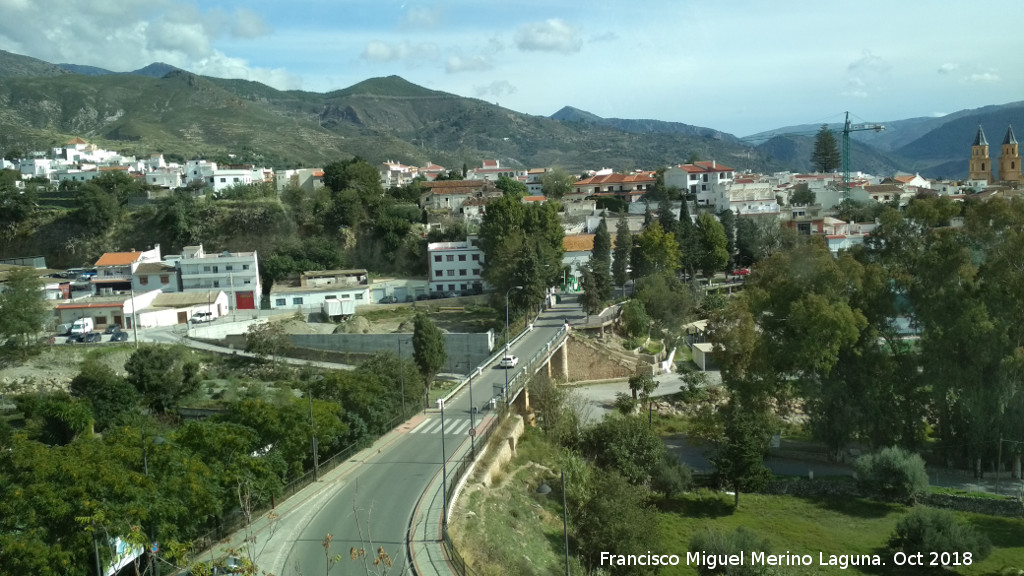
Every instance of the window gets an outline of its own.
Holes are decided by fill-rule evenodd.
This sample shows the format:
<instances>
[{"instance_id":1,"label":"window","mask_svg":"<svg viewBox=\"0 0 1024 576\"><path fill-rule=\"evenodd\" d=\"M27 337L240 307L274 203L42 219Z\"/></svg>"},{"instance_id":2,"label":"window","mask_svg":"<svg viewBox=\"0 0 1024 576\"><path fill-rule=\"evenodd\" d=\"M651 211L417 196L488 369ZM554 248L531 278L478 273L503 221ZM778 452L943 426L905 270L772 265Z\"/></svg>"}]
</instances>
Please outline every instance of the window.
<instances>
[{"instance_id":1,"label":"window","mask_svg":"<svg viewBox=\"0 0 1024 576\"><path fill-rule=\"evenodd\" d=\"M148 284L148 276L140 276L139 279L139 284L143 286L149 285Z\"/></svg>"},{"instance_id":2,"label":"window","mask_svg":"<svg viewBox=\"0 0 1024 576\"><path fill-rule=\"evenodd\" d=\"M704 174L703 177L703 182L707 182L709 181L708 174Z\"/></svg>"},{"instance_id":3,"label":"window","mask_svg":"<svg viewBox=\"0 0 1024 576\"><path fill-rule=\"evenodd\" d=\"M221 177L220 180L221 183L226 183L226 179L225 177Z\"/></svg>"},{"instance_id":4,"label":"window","mask_svg":"<svg viewBox=\"0 0 1024 576\"><path fill-rule=\"evenodd\" d=\"M465 254L462 254L458 255L458 259L461 263L462 262L466 261L466 256Z\"/></svg>"},{"instance_id":5,"label":"window","mask_svg":"<svg viewBox=\"0 0 1024 576\"><path fill-rule=\"evenodd\" d=\"M455 286L454 284L450 284L449 283L448 288L450 292L454 292L455 290Z\"/></svg>"},{"instance_id":6,"label":"window","mask_svg":"<svg viewBox=\"0 0 1024 576\"><path fill-rule=\"evenodd\" d=\"M285 306L286 304L286 299L284 298L278 298L276 299L275 300L275 306Z\"/></svg>"},{"instance_id":7,"label":"window","mask_svg":"<svg viewBox=\"0 0 1024 576\"><path fill-rule=\"evenodd\" d=\"M217 288L221 285L219 285L219 280L214 280L212 284L212 287Z\"/></svg>"},{"instance_id":8,"label":"window","mask_svg":"<svg viewBox=\"0 0 1024 576\"><path fill-rule=\"evenodd\" d=\"M472 260L475 261L479 261L480 259L480 254L473 254L472 256Z\"/></svg>"},{"instance_id":9,"label":"window","mask_svg":"<svg viewBox=\"0 0 1024 576\"><path fill-rule=\"evenodd\" d=\"M701 186L701 190L703 191L707 191L707 186L706 184L702 184Z\"/></svg>"},{"instance_id":10,"label":"window","mask_svg":"<svg viewBox=\"0 0 1024 576\"><path fill-rule=\"evenodd\" d=\"M442 260L442 259L441 255L435 255L434 258L434 262L441 262Z\"/></svg>"},{"instance_id":11,"label":"window","mask_svg":"<svg viewBox=\"0 0 1024 576\"><path fill-rule=\"evenodd\" d=\"M447 275L450 276L454 276L454 269L451 269L447 270Z\"/></svg>"},{"instance_id":12,"label":"window","mask_svg":"<svg viewBox=\"0 0 1024 576\"><path fill-rule=\"evenodd\" d=\"M480 274L480 269L474 269L473 268L472 273L474 276L479 276Z\"/></svg>"},{"instance_id":13,"label":"window","mask_svg":"<svg viewBox=\"0 0 1024 576\"><path fill-rule=\"evenodd\" d=\"M233 271L233 266L231 265L226 265L225 268L226 271Z\"/></svg>"},{"instance_id":14,"label":"window","mask_svg":"<svg viewBox=\"0 0 1024 576\"><path fill-rule=\"evenodd\" d=\"M160 278L160 283L163 284L168 284L169 282L169 275L161 275Z\"/></svg>"},{"instance_id":15,"label":"window","mask_svg":"<svg viewBox=\"0 0 1024 576\"><path fill-rule=\"evenodd\" d=\"M217 266L213 266L212 268L212 272L215 273L219 273L219 267Z\"/></svg>"},{"instance_id":16,"label":"window","mask_svg":"<svg viewBox=\"0 0 1024 576\"><path fill-rule=\"evenodd\" d=\"M695 181L698 179L698 175L694 174L690 174L689 176L689 180L694 181Z\"/></svg>"},{"instance_id":17,"label":"window","mask_svg":"<svg viewBox=\"0 0 1024 576\"><path fill-rule=\"evenodd\" d=\"M246 285L251 284L251 281L249 280L244 280L243 283L243 285Z\"/></svg>"},{"instance_id":18,"label":"window","mask_svg":"<svg viewBox=\"0 0 1024 576\"><path fill-rule=\"evenodd\" d=\"M210 272L211 270L210 266L204 266L203 268L203 272Z\"/></svg>"},{"instance_id":19,"label":"window","mask_svg":"<svg viewBox=\"0 0 1024 576\"><path fill-rule=\"evenodd\" d=\"M442 270L438 270L436 271L435 272L435 277L441 277L443 276L443 272Z\"/></svg>"},{"instance_id":20,"label":"window","mask_svg":"<svg viewBox=\"0 0 1024 576\"><path fill-rule=\"evenodd\" d=\"M461 284L460 286L460 290L462 291L466 291L467 289L467 285L465 284Z\"/></svg>"},{"instance_id":21,"label":"window","mask_svg":"<svg viewBox=\"0 0 1024 576\"><path fill-rule=\"evenodd\" d=\"M446 261L450 262L454 261L454 255L447 255L446 257Z\"/></svg>"},{"instance_id":22,"label":"window","mask_svg":"<svg viewBox=\"0 0 1024 576\"><path fill-rule=\"evenodd\" d=\"M234 179L233 177L233 182L237 182L236 183L240 181L239 178L235 177Z\"/></svg>"},{"instance_id":23,"label":"window","mask_svg":"<svg viewBox=\"0 0 1024 576\"><path fill-rule=\"evenodd\" d=\"M301 297L293 297L292 301L293 305L302 305L303 303L303 298Z\"/></svg>"},{"instance_id":24,"label":"window","mask_svg":"<svg viewBox=\"0 0 1024 576\"><path fill-rule=\"evenodd\" d=\"M250 269L250 266L247 264L243 264L241 269L246 271Z\"/></svg>"},{"instance_id":25,"label":"window","mask_svg":"<svg viewBox=\"0 0 1024 576\"><path fill-rule=\"evenodd\" d=\"M355 295L355 299L357 300L361 300L364 299L364 294L362 293L356 293Z\"/></svg>"},{"instance_id":26,"label":"window","mask_svg":"<svg viewBox=\"0 0 1024 576\"><path fill-rule=\"evenodd\" d=\"M468 271L466 270L468 269L460 269L459 272L459 276L466 276Z\"/></svg>"}]
</instances>

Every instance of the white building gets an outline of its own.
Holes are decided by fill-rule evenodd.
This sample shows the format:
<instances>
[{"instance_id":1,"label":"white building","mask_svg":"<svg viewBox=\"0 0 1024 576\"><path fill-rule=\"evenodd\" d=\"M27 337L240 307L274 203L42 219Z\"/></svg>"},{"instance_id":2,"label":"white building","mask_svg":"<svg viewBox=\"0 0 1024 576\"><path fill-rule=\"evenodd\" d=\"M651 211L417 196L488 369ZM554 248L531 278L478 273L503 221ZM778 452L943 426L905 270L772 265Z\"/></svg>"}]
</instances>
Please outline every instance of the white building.
<instances>
[{"instance_id":1,"label":"white building","mask_svg":"<svg viewBox=\"0 0 1024 576\"><path fill-rule=\"evenodd\" d=\"M725 210L731 210L734 214L743 215L779 214L780 209L772 184L756 182L750 183L733 183L719 184L714 187L716 195L715 203L716 213Z\"/></svg>"},{"instance_id":2,"label":"white building","mask_svg":"<svg viewBox=\"0 0 1024 576\"><path fill-rule=\"evenodd\" d=\"M90 281L93 294L108 294L128 291L133 288L133 276L137 268L144 263L160 263L161 256L160 245L156 244L152 249L143 251L117 252L105 253L95 262L96 274ZM155 288L138 286L140 290L152 290Z\"/></svg>"},{"instance_id":3,"label":"white building","mask_svg":"<svg viewBox=\"0 0 1024 576\"><path fill-rule=\"evenodd\" d=\"M409 185L418 174L418 167L414 166L406 165L393 161L389 160L381 163L378 167L380 175L380 182L385 189Z\"/></svg>"},{"instance_id":4,"label":"white building","mask_svg":"<svg viewBox=\"0 0 1024 576\"><path fill-rule=\"evenodd\" d=\"M214 290L227 290L230 297L229 303L232 309L258 309L261 290L258 268L257 252L239 252L235 253L226 251L214 254L206 254L202 246L185 246L177 263L180 273L182 291L188 292Z\"/></svg>"},{"instance_id":5,"label":"white building","mask_svg":"<svg viewBox=\"0 0 1024 576\"><path fill-rule=\"evenodd\" d=\"M173 293L181 291L179 275L179 271L176 267L157 261L138 263L131 275L132 281L132 288L137 291L145 291L158 289L165 293Z\"/></svg>"},{"instance_id":6,"label":"white building","mask_svg":"<svg viewBox=\"0 0 1024 576\"><path fill-rule=\"evenodd\" d=\"M675 166L665 169L664 178L665 187L676 187L682 192L696 195L697 206L713 206L715 202L714 185L731 183L735 177L734 169L725 166L719 165L713 160Z\"/></svg>"},{"instance_id":7,"label":"white building","mask_svg":"<svg viewBox=\"0 0 1024 576\"><path fill-rule=\"evenodd\" d=\"M470 235L464 242L441 242L428 244L429 286L431 292L451 293L480 292L484 287L482 272L484 257L483 251L478 247L478 238Z\"/></svg>"},{"instance_id":8,"label":"white building","mask_svg":"<svg viewBox=\"0 0 1024 576\"><path fill-rule=\"evenodd\" d=\"M328 300L352 301L356 307L372 303L371 298L369 277L366 270L331 270L329 271L308 271L302 274L297 283L276 282L272 287L269 295L271 309L290 309L312 311L320 310L324 302Z\"/></svg>"},{"instance_id":9,"label":"white building","mask_svg":"<svg viewBox=\"0 0 1024 576\"><path fill-rule=\"evenodd\" d=\"M504 167L500 165L500 160L483 160L481 168L475 168L467 170L466 180L486 180L494 182L503 176L513 179L521 180L525 182L528 176L528 171L524 169L517 169L509 167Z\"/></svg>"}]
</instances>

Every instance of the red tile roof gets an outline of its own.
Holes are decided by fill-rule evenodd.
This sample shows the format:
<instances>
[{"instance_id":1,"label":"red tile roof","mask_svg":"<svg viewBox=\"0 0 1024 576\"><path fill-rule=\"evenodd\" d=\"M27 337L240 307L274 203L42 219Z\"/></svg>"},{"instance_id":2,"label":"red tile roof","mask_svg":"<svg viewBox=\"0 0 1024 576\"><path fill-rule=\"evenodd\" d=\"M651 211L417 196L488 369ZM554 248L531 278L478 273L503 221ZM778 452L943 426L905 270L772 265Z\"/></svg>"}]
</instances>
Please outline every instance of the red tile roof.
<instances>
[{"instance_id":1,"label":"red tile roof","mask_svg":"<svg viewBox=\"0 0 1024 576\"><path fill-rule=\"evenodd\" d=\"M656 180L655 172L650 171L648 172L642 172L638 174L621 174L615 173L587 178L579 181L573 185L578 186L613 184L654 183Z\"/></svg>"},{"instance_id":2,"label":"red tile roof","mask_svg":"<svg viewBox=\"0 0 1024 576\"><path fill-rule=\"evenodd\" d=\"M522 198L522 202L542 202L546 201L546 197L542 195L535 196L526 196Z\"/></svg>"},{"instance_id":3,"label":"red tile roof","mask_svg":"<svg viewBox=\"0 0 1024 576\"><path fill-rule=\"evenodd\" d=\"M701 161L690 164L682 164L677 167L689 173L720 172L726 172L733 171L733 169L729 167L715 163L708 161Z\"/></svg>"}]
</instances>

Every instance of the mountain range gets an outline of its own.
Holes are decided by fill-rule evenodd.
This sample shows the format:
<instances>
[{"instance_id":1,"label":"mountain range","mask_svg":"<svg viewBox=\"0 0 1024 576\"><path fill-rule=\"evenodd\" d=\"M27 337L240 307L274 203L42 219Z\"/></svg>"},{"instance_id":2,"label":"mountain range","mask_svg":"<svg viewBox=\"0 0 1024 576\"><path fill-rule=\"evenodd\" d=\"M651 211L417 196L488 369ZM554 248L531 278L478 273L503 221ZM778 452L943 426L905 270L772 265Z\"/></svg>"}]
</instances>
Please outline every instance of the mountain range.
<instances>
[{"instance_id":1,"label":"mountain range","mask_svg":"<svg viewBox=\"0 0 1024 576\"><path fill-rule=\"evenodd\" d=\"M523 167L560 166L574 172L590 168L651 169L695 159L714 159L737 170L809 172L814 136L820 125L790 126L742 138L710 128L650 119L603 118L567 105L549 117L525 114L483 101L424 88L396 76L370 79L344 89L325 93L281 91L256 82L200 76L160 62L125 74L76 64L54 64L0 50L0 146L5 156L17 151L46 150L78 136L104 147L141 156L159 152L180 158L225 157L282 168L317 165L358 155L372 162L390 160L419 165L432 161L450 168L479 165L482 159L499 159L503 165ZM900 170L931 177L964 178L971 145L978 126L984 126L995 156L1008 124L1024 125L1024 101L945 115L883 122L884 132L851 132L851 168L884 176Z\"/></svg>"}]
</instances>

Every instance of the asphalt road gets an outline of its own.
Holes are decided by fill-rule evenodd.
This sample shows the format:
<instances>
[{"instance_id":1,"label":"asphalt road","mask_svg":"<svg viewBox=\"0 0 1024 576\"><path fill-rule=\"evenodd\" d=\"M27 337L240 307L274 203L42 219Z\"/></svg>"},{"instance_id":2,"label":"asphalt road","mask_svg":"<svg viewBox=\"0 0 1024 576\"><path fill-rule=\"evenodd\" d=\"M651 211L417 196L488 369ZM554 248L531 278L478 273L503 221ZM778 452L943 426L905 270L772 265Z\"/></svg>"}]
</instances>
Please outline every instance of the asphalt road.
<instances>
[{"instance_id":1,"label":"asphalt road","mask_svg":"<svg viewBox=\"0 0 1024 576\"><path fill-rule=\"evenodd\" d=\"M260 559L261 569L283 576L294 576L324 573L326 558L323 541L327 534L333 534L329 555L341 554L340 574L350 570L341 566L353 564L349 557L350 549L383 547L394 564L389 574L411 574L407 561L406 536L414 509L421 495L441 468L442 443L440 413L430 411L401 428L401 434L392 442L366 459L327 491L325 497L313 503L315 511L307 512L308 520L284 534L274 534L275 543ZM574 299L568 299L542 315L532 330L513 346L511 352L525 362L553 337L563 325L563 316L572 319L583 317ZM470 414L469 386L450 400L445 410L445 455L449 459L461 443L469 442ZM496 392L504 388L506 371L493 366L485 370L472 384L473 404L482 410ZM474 418L490 420L491 412L484 410ZM508 375L522 369L521 364ZM360 521L356 523L356 510Z\"/></svg>"}]
</instances>

